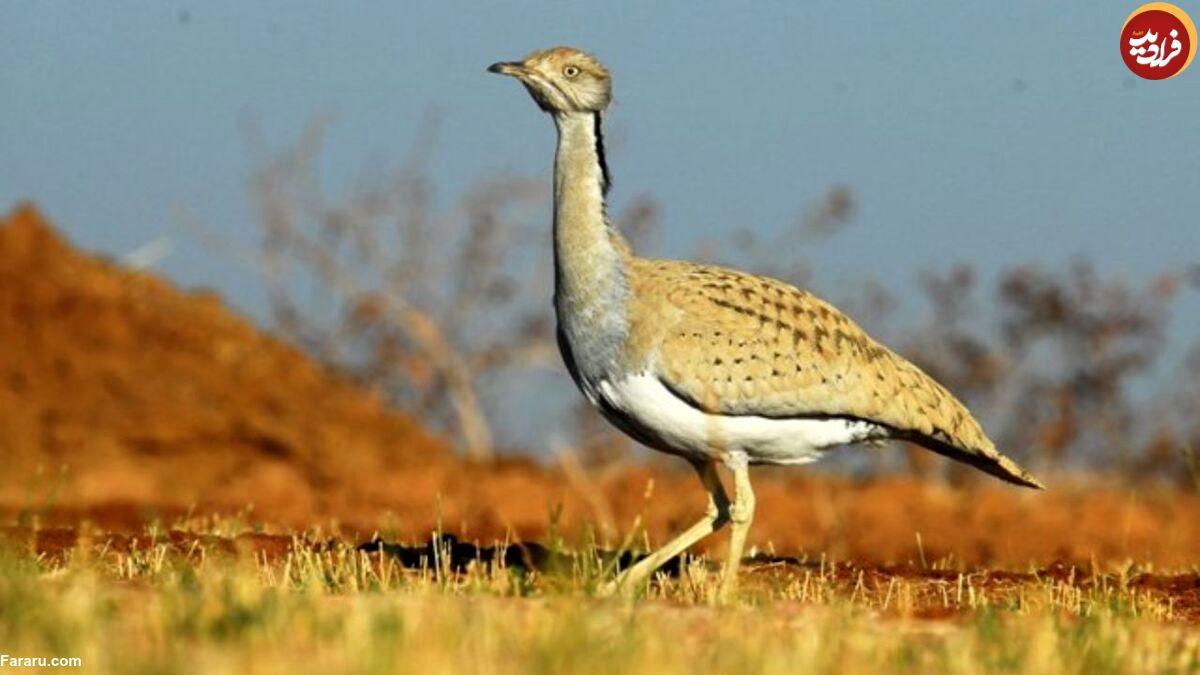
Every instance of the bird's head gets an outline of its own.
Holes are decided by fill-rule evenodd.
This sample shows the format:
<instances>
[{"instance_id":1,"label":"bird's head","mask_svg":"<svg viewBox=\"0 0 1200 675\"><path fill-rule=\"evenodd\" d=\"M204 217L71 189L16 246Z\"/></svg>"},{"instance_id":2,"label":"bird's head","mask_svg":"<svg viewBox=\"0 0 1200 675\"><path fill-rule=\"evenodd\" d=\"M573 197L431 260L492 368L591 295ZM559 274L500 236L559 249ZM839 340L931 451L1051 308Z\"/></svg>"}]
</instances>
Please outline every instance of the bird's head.
<instances>
[{"instance_id":1,"label":"bird's head","mask_svg":"<svg viewBox=\"0 0 1200 675\"><path fill-rule=\"evenodd\" d=\"M532 53L521 61L495 63L488 68L489 72L512 76L521 81L539 106L548 113L584 112L601 112L608 106L612 98L610 77L607 69L589 54L570 47L558 47Z\"/></svg>"}]
</instances>

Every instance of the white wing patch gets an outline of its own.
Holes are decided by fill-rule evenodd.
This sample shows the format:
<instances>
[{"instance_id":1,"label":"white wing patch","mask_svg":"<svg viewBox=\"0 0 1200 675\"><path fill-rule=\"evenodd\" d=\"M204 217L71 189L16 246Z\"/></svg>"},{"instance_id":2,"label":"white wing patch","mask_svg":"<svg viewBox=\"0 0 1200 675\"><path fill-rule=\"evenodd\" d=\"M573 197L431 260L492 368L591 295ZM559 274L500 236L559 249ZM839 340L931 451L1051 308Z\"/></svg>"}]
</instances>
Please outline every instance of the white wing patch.
<instances>
[{"instance_id":1,"label":"white wing patch","mask_svg":"<svg viewBox=\"0 0 1200 675\"><path fill-rule=\"evenodd\" d=\"M815 461L829 448L881 437L886 429L866 421L838 418L800 418L780 419L749 415L735 416L707 414L674 395L654 374L640 373L620 380L600 382L600 393L612 407L631 418L637 425L651 430L675 450L685 455L723 459L730 453L744 454L751 463L800 464Z\"/></svg>"}]
</instances>

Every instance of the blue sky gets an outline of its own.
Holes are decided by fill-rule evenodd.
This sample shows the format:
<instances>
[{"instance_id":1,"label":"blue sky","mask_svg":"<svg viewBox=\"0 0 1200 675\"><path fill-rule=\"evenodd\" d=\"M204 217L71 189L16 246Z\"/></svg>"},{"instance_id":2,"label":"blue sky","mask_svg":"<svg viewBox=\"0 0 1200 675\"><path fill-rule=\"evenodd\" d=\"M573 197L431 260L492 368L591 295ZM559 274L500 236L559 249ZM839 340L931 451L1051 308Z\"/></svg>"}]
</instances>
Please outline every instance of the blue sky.
<instances>
[{"instance_id":1,"label":"blue sky","mask_svg":"<svg viewBox=\"0 0 1200 675\"><path fill-rule=\"evenodd\" d=\"M752 9L723 4L671 2L437 3L328 2L60 3L9 0L0 7L0 206L32 197L79 243L117 255L182 229L180 210L194 214L231 239L254 243L258 232L245 183L252 164L241 129L253 118L273 145L286 145L317 117L332 115L321 170L333 191L348 186L372 163L399 163L428 111L440 110L442 126L433 168L443 197L497 170L545 174L552 158L552 126L514 83L484 73L487 63L566 43L592 50L614 71L617 102L609 118L616 205L648 191L662 202L664 228L653 254L686 255L697 240L742 224L767 234L782 229L832 184L852 186L861 207L853 228L820 248L819 283L824 288L872 276L907 285L916 270L969 261L990 272L1026 260L1056 267L1078 255L1091 256L1109 273L1138 279L1200 257L1200 64L1167 82L1141 81L1123 67L1117 45L1121 24L1136 2L756 3ZM255 277L218 253L186 239L158 268L187 285L215 287L250 314L261 315L263 293ZM1180 3L1200 19L1200 2Z\"/></svg>"}]
</instances>

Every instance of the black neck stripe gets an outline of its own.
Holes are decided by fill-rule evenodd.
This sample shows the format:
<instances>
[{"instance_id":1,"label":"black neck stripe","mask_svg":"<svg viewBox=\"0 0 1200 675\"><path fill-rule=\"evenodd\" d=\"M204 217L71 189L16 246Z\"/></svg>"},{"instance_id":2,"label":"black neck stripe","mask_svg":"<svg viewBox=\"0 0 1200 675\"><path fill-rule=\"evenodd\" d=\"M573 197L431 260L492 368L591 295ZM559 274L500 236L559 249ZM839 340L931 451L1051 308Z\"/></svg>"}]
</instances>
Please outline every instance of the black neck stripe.
<instances>
[{"instance_id":1,"label":"black neck stripe","mask_svg":"<svg viewBox=\"0 0 1200 675\"><path fill-rule=\"evenodd\" d=\"M605 154L602 131L601 116L599 112L593 112L594 127L595 149L602 175L602 194L607 195L611 184L611 180Z\"/></svg>"}]
</instances>

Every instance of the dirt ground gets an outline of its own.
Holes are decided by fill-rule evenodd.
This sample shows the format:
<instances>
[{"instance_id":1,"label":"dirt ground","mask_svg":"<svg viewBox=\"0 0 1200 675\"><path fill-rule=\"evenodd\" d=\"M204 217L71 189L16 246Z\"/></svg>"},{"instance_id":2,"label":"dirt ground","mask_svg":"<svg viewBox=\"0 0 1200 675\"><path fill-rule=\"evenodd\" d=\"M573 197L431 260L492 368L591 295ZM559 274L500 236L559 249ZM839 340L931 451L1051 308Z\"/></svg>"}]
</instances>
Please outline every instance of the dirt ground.
<instances>
[{"instance_id":1,"label":"dirt ground","mask_svg":"<svg viewBox=\"0 0 1200 675\"><path fill-rule=\"evenodd\" d=\"M397 541L422 541L438 525L466 540L543 538L551 521L569 537L590 523L613 542L640 521L654 540L685 526L700 513L704 497L692 473L670 462L621 464L594 470L545 466L517 457L486 466L459 462L445 442L368 391L324 368L228 309L212 293L180 291L151 273L133 272L72 247L32 207L24 204L0 223L0 526L30 525L73 538L80 523L118 535L140 532L149 519L170 525L191 514L249 512L248 519L284 529L332 528L350 540L368 541L378 531ZM946 559L958 565L1023 569L1061 565L1116 569L1134 563L1162 570L1192 571L1200 558L1200 498L1194 494L1050 477L1051 490L1039 493L996 484L960 489L901 477L860 481L795 471L763 471L757 479L758 515L749 542L765 552L788 556L827 557L860 565L909 565ZM28 537L31 530L8 529L9 537ZM708 545L719 552L720 537Z\"/></svg>"},{"instance_id":2,"label":"dirt ground","mask_svg":"<svg viewBox=\"0 0 1200 675\"><path fill-rule=\"evenodd\" d=\"M743 592L769 597L780 590L818 582L826 590L875 606L888 606L888 600L898 587L904 589L905 601L891 613L920 619L953 620L971 613L961 597L965 588L999 606L1024 602L1032 595L1111 592L1120 589L1126 596L1171 607L1171 620L1193 624L1200 622L1200 572L1158 572L1127 568L1107 571L1100 566L1057 563L1032 566L1021 571L969 566L946 567L920 562L883 564L860 561L833 561L758 553L744 561L741 577ZM225 536L176 530L150 536L122 534L92 527L35 529L22 526L0 526L0 543L29 552L48 564L63 562L71 556L81 555L120 568L122 558L133 551L150 552L177 560L197 562L201 559L252 560L259 565L279 565L298 552L327 554L354 546L342 538L301 535L247 533ZM533 570L555 575L571 569L571 548L560 551L532 541L478 545L447 535L409 545L389 543L377 539L356 545L376 567L390 560L411 571L427 573L443 560L451 573L466 573L474 566L501 563L509 570ZM667 576L682 580L680 560L673 560L661 569ZM626 567L642 554L622 552L620 566ZM617 553L610 549L596 552L610 562ZM716 575L717 563L709 561L709 575Z\"/></svg>"}]
</instances>

